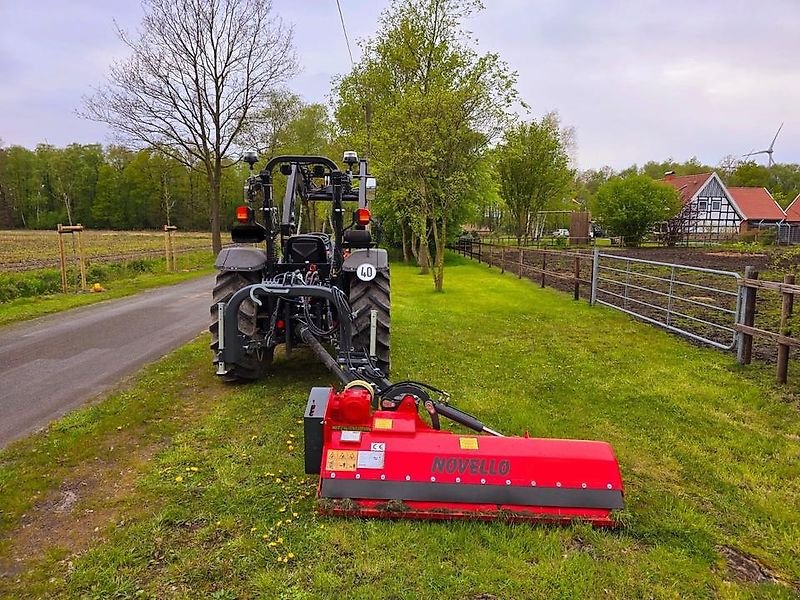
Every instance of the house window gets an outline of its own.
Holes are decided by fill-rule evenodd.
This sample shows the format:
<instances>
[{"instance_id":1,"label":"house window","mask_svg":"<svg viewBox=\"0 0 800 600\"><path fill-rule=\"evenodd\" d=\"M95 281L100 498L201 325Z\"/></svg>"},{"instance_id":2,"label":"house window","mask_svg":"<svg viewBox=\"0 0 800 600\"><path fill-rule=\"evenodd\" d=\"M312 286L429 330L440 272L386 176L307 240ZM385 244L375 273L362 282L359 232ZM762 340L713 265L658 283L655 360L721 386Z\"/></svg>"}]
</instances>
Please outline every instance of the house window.
<instances>
[{"instance_id":1,"label":"house window","mask_svg":"<svg viewBox=\"0 0 800 600\"><path fill-rule=\"evenodd\" d=\"M701 212L706 212L708 209L708 200L706 199L698 199L698 210Z\"/></svg>"},{"instance_id":2,"label":"house window","mask_svg":"<svg viewBox=\"0 0 800 600\"><path fill-rule=\"evenodd\" d=\"M717 199L715 199L711 201L711 210L714 211L720 211L721 207L721 200Z\"/></svg>"}]
</instances>

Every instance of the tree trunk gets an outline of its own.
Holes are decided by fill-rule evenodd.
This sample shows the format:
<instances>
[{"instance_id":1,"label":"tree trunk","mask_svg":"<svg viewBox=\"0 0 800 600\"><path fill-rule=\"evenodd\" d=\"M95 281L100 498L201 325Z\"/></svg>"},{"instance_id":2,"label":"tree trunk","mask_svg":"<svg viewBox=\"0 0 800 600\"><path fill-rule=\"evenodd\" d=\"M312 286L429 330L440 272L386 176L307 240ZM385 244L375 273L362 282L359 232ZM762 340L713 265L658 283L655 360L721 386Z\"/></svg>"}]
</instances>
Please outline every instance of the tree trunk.
<instances>
[{"instance_id":1,"label":"tree trunk","mask_svg":"<svg viewBox=\"0 0 800 600\"><path fill-rule=\"evenodd\" d=\"M435 249L435 259L432 271L434 281L435 291L439 292L443 291L444 259L444 244L446 237L446 219L442 217L441 229L440 233L437 225L434 221L433 230Z\"/></svg>"},{"instance_id":2,"label":"tree trunk","mask_svg":"<svg viewBox=\"0 0 800 600\"><path fill-rule=\"evenodd\" d=\"M74 225L72 218L71 200L69 196L66 192L62 192L62 197L66 210L68 221L70 226Z\"/></svg>"},{"instance_id":3,"label":"tree trunk","mask_svg":"<svg viewBox=\"0 0 800 600\"><path fill-rule=\"evenodd\" d=\"M406 225L401 223L402 240L403 258L403 262L407 265L410 261L410 257L409 246L406 231Z\"/></svg>"},{"instance_id":4,"label":"tree trunk","mask_svg":"<svg viewBox=\"0 0 800 600\"><path fill-rule=\"evenodd\" d=\"M210 200L210 217L212 237L212 249L214 254L217 255L221 252L222 247L221 240L221 220L220 216L221 194L221 160L217 158L213 166L213 170L209 168Z\"/></svg>"},{"instance_id":5,"label":"tree trunk","mask_svg":"<svg viewBox=\"0 0 800 600\"><path fill-rule=\"evenodd\" d=\"M415 261L419 261L419 253L418 238L416 234L411 227L411 241L410 246L411 252Z\"/></svg>"},{"instance_id":6,"label":"tree trunk","mask_svg":"<svg viewBox=\"0 0 800 600\"><path fill-rule=\"evenodd\" d=\"M525 214L523 210L518 208L516 211L512 211L514 219L514 223L513 227L518 246L521 245L522 241L526 234L527 228L527 224L525 220Z\"/></svg>"},{"instance_id":7,"label":"tree trunk","mask_svg":"<svg viewBox=\"0 0 800 600\"><path fill-rule=\"evenodd\" d=\"M420 268L420 274L424 275L429 273L430 261L427 230L427 220L423 220L423 229L419 237L418 263Z\"/></svg>"}]
</instances>

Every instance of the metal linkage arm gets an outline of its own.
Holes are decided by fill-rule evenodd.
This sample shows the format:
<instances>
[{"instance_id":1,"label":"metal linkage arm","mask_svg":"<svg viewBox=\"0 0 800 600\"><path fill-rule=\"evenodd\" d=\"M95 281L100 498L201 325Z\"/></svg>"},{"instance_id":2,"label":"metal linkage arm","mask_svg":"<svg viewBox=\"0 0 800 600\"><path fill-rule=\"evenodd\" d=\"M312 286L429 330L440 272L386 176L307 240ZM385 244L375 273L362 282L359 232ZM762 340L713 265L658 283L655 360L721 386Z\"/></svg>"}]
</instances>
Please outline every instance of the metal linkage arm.
<instances>
[{"instance_id":1,"label":"metal linkage arm","mask_svg":"<svg viewBox=\"0 0 800 600\"><path fill-rule=\"evenodd\" d=\"M308 285L293 285L289 286L267 283L262 283L243 287L235 293L224 307L222 322L227 325L222 327L221 336L222 340L218 359L220 363L228 363L235 364L241 362L243 355L243 347L237 338L239 334L237 325L239 309L241 305L246 299L251 298L258 303L258 297L292 298L311 297L324 299L331 302L337 309L340 343L349 345L352 338L351 321L351 314L340 314L344 311L349 310L349 306L342 306L341 299L335 296L331 287Z\"/></svg>"},{"instance_id":2,"label":"metal linkage arm","mask_svg":"<svg viewBox=\"0 0 800 600\"><path fill-rule=\"evenodd\" d=\"M273 158L268 162L263 171L271 172L278 164L287 163L307 165L316 164L320 164L326 166L332 171L338 168L335 162L326 157L320 156L286 155L281 155Z\"/></svg>"}]
</instances>

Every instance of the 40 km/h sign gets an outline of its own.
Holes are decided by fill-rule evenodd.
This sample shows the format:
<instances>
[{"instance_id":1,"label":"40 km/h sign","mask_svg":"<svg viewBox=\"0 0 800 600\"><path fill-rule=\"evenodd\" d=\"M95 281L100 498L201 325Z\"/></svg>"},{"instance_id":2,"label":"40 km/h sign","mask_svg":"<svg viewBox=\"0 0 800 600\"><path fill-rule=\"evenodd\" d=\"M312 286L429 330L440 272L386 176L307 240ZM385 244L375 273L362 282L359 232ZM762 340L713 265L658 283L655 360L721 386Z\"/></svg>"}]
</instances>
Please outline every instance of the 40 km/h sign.
<instances>
[{"instance_id":1,"label":"40 km/h sign","mask_svg":"<svg viewBox=\"0 0 800 600\"><path fill-rule=\"evenodd\" d=\"M360 265L359 265L356 271L356 274L359 279L365 282L373 280L377 274L377 270L375 266L371 264L365 263Z\"/></svg>"}]
</instances>

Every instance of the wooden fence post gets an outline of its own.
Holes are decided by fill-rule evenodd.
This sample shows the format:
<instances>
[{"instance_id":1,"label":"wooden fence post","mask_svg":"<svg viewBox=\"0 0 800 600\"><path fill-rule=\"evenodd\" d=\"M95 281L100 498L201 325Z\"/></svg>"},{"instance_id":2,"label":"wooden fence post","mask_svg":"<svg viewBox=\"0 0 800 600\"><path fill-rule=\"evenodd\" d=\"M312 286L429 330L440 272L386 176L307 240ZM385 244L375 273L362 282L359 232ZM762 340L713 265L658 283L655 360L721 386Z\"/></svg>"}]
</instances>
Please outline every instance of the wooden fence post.
<instances>
[{"instance_id":1,"label":"wooden fence post","mask_svg":"<svg viewBox=\"0 0 800 600\"><path fill-rule=\"evenodd\" d=\"M580 294L580 254L575 254L574 277L575 277L574 284L574 300L579 300Z\"/></svg>"},{"instance_id":2,"label":"wooden fence post","mask_svg":"<svg viewBox=\"0 0 800 600\"><path fill-rule=\"evenodd\" d=\"M487 259L487 264L490 269L491 269L494 255L494 245L492 244L488 244L487 246L488 250Z\"/></svg>"},{"instance_id":3,"label":"wooden fence post","mask_svg":"<svg viewBox=\"0 0 800 600\"><path fill-rule=\"evenodd\" d=\"M782 305L779 334L783 336L790 336L791 332L789 322L793 309L793 300L794 294L790 291L782 291ZM787 384L789 354L790 346L788 345L778 343L777 370L776 376L778 384ZM786 274L783 280L785 284L793 285L795 282L795 276L791 274Z\"/></svg>"},{"instance_id":4,"label":"wooden fence post","mask_svg":"<svg viewBox=\"0 0 800 600\"><path fill-rule=\"evenodd\" d=\"M86 264L84 248L82 237L83 228L79 223L77 228L78 242L79 262L81 282L81 289L85 291L87 290L87 283Z\"/></svg>"},{"instance_id":5,"label":"wooden fence post","mask_svg":"<svg viewBox=\"0 0 800 600\"><path fill-rule=\"evenodd\" d=\"M165 258L166 272L176 271L176 261L173 237L173 233L178 227L171 225L164 225L163 229L165 237Z\"/></svg>"},{"instance_id":6,"label":"wooden fence post","mask_svg":"<svg viewBox=\"0 0 800 600\"><path fill-rule=\"evenodd\" d=\"M59 243L60 259L61 275L62 289L64 294L68 293L67 286L66 259L65 249L63 239L63 228L62 224L58 224L57 228Z\"/></svg>"},{"instance_id":7,"label":"wooden fence post","mask_svg":"<svg viewBox=\"0 0 800 600\"><path fill-rule=\"evenodd\" d=\"M501 244L501 253L500 264L501 274L505 273L504 272L504 254L505 254L504 250L505 246Z\"/></svg>"},{"instance_id":8,"label":"wooden fence post","mask_svg":"<svg viewBox=\"0 0 800 600\"><path fill-rule=\"evenodd\" d=\"M522 278L523 260L523 249L524 248L520 247L518 248L519 252L519 259L518 278L520 279Z\"/></svg>"},{"instance_id":9,"label":"wooden fence post","mask_svg":"<svg viewBox=\"0 0 800 600\"><path fill-rule=\"evenodd\" d=\"M756 302L756 288L744 287L743 291L742 306L742 324L749 327L753 327L754 323ZM737 362L740 364L750 364L752 359L752 351L753 337L751 334L740 332L737 356ZM745 279L758 279L758 271L752 266L745 267Z\"/></svg>"},{"instance_id":10,"label":"wooden fence post","mask_svg":"<svg viewBox=\"0 0 800 600\"><path fill-rule=\"evenodd\" d=\"M479 241L478 244L478 257L479 265L482 261L482 241Z\"/></svg>"},{"instance_id":11,"label":"wooden fence post","mask_svg":"<svg viewBox=\"0 0 800 600\"><path fill-rule=\"evenodd\" d=\"M541 288L544 288L546 284L546 250L542 250L542 261L541 284Z\"/></svg>"}]
</instances>

